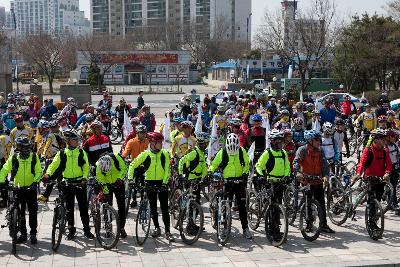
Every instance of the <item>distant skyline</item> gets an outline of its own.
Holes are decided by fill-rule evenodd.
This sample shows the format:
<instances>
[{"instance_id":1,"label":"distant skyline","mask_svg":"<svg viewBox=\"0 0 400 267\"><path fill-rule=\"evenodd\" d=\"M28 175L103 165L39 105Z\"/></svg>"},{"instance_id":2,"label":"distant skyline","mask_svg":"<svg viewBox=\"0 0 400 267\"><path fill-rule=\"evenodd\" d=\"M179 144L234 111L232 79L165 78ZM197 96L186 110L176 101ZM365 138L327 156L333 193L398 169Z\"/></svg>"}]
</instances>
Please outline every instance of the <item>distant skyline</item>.
<instances>
[{"instance_id":1,"label":"distant skyline","mask_svg":"<svg viewBox=\"0 0 400 267\"><path fill-rule=\"evenodd\" d=\"M336 0L336 3L339 15L343 17L349 17L355 13L362 14L366 12L370 14L376 13L381 14L386 13L383 7L390 0ZM266 10L273 11L280 8L281 0L252 0L252 26L252 30L253 36L257 29L263 22L263 18ZM87 18L90 18L90 0L80 0L80 9L84 11ZM312 1L310 0L303 0L299 1L299 8L309 6ZM10 7L10 0L0 0L0 6L5 6L8 11Z\"/></svg>"}]
</instances>

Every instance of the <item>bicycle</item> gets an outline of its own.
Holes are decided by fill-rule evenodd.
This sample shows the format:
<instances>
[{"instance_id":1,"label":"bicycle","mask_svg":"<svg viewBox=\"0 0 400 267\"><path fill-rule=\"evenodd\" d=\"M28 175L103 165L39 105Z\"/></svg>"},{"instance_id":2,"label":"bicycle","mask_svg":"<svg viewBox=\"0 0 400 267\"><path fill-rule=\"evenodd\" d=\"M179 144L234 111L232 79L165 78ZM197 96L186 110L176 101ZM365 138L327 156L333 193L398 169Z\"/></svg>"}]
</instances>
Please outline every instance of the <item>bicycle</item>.
<instances>
[{"instance_id":1,"label":"bicycle","mask_svg":"<svg viewBox=\"0 0 400 267\"><path fill-rule=\"evenodd\" d=\"M101 186L97 183L93 183L93 190L99 188L101 192L97 194L94 193L89 204L90 215L93 219L94 223L96 239L103 248L109 250L115 247L119 241L120 233L120 228L119 217L117 212L111 205L107 203L107 199L112 196L105 195L102 191ZM107 184L107 187L113 187L113 184Z\"/></svg>"},{"instance_id":2,"label":"bicycle","mask_svg":"<svg viewBox=\"0 0 400 267\"><path fill-rule=\"evenodd\" d=\"M52 225L52 230L51 241L52 249L53 251L57 251L59 247L61 242L62 236L65 232L66 220L66 214L65 197L63 187L64 189L67 184L65 181L64 183L58 182L53 182L53 184L57 184L58 192L58 196L55 200L55 204Z\"/></svg>"},{"instance_id":3,"label":"bicycle","mask_svg":"<svg viewBox=\"0 0 400 267\"><path fill-rule=\"evenodd\" d=\"M332 223L339 226L346 222L347 218L351 217L351 220L355 221L356 211L357 207L363 203L366 197L367 205L365 211L365 220L367 231L372 240L377 240L381 238L384 230L384 212L382 206L376 198L375 193L371 189L371 180L366 183L364 183L360 186L346 188L345 190L339 188L332 191L328 197L327 206L328 215ZM381 179L380 177L370 177L372 180ZM359 192L353 202L353 195L355 195L359 190Z\"/></svg>"},{"instance_id":4,"label":"bicycle","mask_svg":"<svg viewBox=\"0 0 400 267\"><path fill-rule=\"evenodd\" d=\"M110 140L112 144L121 144L125 138L124 134L121 127L119 125L118 118L114 116L111 118L110 129Z\"/></svg>"},{"instance_id":5,"label":"bicycle","mask_svg":"<svg viewBox=\"0 0 400 267\"><path fill-rule=\"evenodd\" d=\"M21 230L21 225L22 221L21 216L21 204L18 199L16 195L16 191L24 190L28 190L32 189L37 190L37 185L36 184L26 187L15 187L13 181L10 181L8 185L8 199L6 215L5 217L6 221L6 225L1 225L1 228L9 227L9 234L12 240L12 247L11 251L14 256L16 253L16 247L18 238L18 234Z\"/></svg>"},{"instance_id":6,"label":"bicycle","mask_svg":"<svg viewBox=\"0 0 400 267\"><path fill-rule=\"evenodd\" d=\"M201 185L201 181L196 180L187 181L185 188L186 188L176 201L174 206L170 206L171 218L172 224L174 228L179 229L180 235L184 243L190 245L194 244L199 238L203 230L204 222L204 214L201 206L196 200L196 196L195 192L200 189Z\"/></svg>"},{"instance_id":7,"label":"bicycle","mask_svg":"<svg viewBox=\"0 0 400 267\"><path fill-rule=\"evenodd\" d=\"M252 230L256 230L258 228L262 218L265 218L265 229L266 237L273 246L280 246L287 240L288 228L288 219L286 209L279 203L273 201L275 190L273 185L269 184L270 188L268 188L267 180L262 176L255 181L260 190L258 193L253 191L249 193L246 201L247 205L249 226ZM276 184L278 187L285 186L285 181ZM278 218L279 223L276 223L276 218Z\"/></svg>"},{"instance_id":8,"label":"bicycle","mask_svg":"<svg viewBox=\"0 0 400 267\"><path fill-rule=\"evenodd\" d=\"M138 190L143 191L143 195L139 204L139 207L136 219L135 234L135 238L138 245L142 246L148 238L150 230L151 222L151 218L150 203L148 197L148 192L150 191L155 192L159 192L163 190L167 190L167 189L157 185L149 186L151 185L144 184L143 186L139 186ZM142 233L139 231L143 231Z\"/></svg>"}]
</instances>

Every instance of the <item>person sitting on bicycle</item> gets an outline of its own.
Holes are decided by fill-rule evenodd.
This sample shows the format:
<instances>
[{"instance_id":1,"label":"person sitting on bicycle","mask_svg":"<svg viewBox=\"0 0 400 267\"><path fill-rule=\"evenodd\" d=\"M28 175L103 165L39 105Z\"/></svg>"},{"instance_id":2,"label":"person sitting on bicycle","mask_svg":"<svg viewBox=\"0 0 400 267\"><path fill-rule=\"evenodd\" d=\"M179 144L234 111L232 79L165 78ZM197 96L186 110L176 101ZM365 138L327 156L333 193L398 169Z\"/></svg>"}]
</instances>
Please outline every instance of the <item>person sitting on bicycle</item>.
<instances>
[{"instance_id":1,"label":"person sitting on bicycle","mask_svg":"<svg viewBox=\"0 0 400 267\"><path fill-rule=\"evenodd\" d=\"M342 111L341 117L344 121L348 121L349 129L352 134L354 133L354 129L352 121L352 114L355 114L356 112L356 108L355 104L351 101L351 99L350 95L346 94L343 98L344 101L341 104L341 113Z\"/></svg>"},{"instance_id":2,"label":"person sitting on bicycle","mask_svg":"<svg viewBox=\"0 0 400 267\"><path fill-rule=\"evenodd\" d=\"M322 127L323 131L321 146L323 152L331 167L332 171L334 171L334 167L335 165L339 160L339 151L338 144L334 137L335 130L333 126L330 122L325 122Z\"/></svg>"},{"instance_id":3,"label":"person sitting on bicycle","mask_svg":"<svg viewBox=\"0 0 400 267\"><path fill-rule=\"evenodd\" d=\"M111 121L110 116L105 112L107 112L107 108L106 106L102 106L98 108L99 112L99 114L97 118L103 125L103 133L109 135L109 134L111 130Z\"/></svg>"},{"instance_id":4,"label":"person sitting on bicycle","mask_svg":"<svg viewBox=\"0 0 400 267\"><path fill-rule=\"evenodd\" d=\"M38 210L37 195L37 191L36 187L29 188L31 186L40 182L42 174L42 169L38 155L32 152L32 143L30 139L26 137L20 137L15 140L16 148L18 152L12 156L8 158L0 171L0 184L4 184L9 173L11 173L10 181L13 181L16 189L16 197L21 205L21 216L20 235L16 243L24 243L27 239L27 232L25 214L26 204L28 207L29 215L30 237L30 242L35 245L37 242L36 233L37 235L37 214Z\"/></svg>"},{"instance_id":5,"label":"person sitting on bicycle","mask_svg":"<svg viewBox=\"0 0 400 267\"><path fill-rule=\"evenodd\" d=\"M240 146L246 149L249 147L248 140L248 138L244 132L241 128L242 122L242 120L238 118L232 118L228 120L228 125L229 133L233 133L237 135L238 135L240 142Z\"/></svg>"},{"instance_id":6,"label":"person sitting on bicycle","mask_svg":"<svg viewBox=\"0 0 400 267\"><path fill-rule=\"evenodd\" d=\"M343 148L343 144L345 145L346 151L346 157L349 158L350 156L350 151L346 128L344 120L341 118L336 118L335 121L335 127L334 138L338 146L339 153L339 157L341 157L341 155Z\"/></svg>"},{"instance_id":7,"label":"person sitting on bicycle","mask_svg":"<svg viewBox=\"0 0 400 267\"><path fill-rule=\"evenodd\" d=\"M274 195L272 201L282 204L284 189L286 189L279 184L282 180L282 179L290 176L291 171L290 164L287 153L283 148L283 144L284 136L282 132L278 130L274 129L269 134L270 145L271 147L264 152L258 160L255 166L258 174L266 178L268 182L272 186L274 191ZM281 240L283 233L280 233L279 228L279 216L277 213L278 217L275 217L275 221L272 226L275 227L273 235L276 240Z\"/></svg>"},{"instance_id":8,"label":"person sitting on bicycle","mask_svg":"<svg viewBox=\"0 0 400 267\"><path fill-rule=\"evenodd\" d=\"M96 173L96 179L102 186L102 191L108 198L108 202L112 207L113 199L113 195L114 193L117 203L118 209L118 213L120 228L120 234L121 238L126 238L127 234L124 228L126 220L125 207L125 188L124 179L127 172L127 168L123 159L119 154L111 154L111 153L102 156L97 162Z\"/></svg>"},{"instance_id":9,"label":"person sitting on bicycle","mask_svg":"<svg viewBox=\"0 0 400 267\"><path fill-rule=\"evenodd\" d=\"M390 182L393 186L394 190L393 191L392 205L392 209L396 211L396 213L400 213L400 210L398 206L397 194L397 190L396 190L398 183L399 179L400 163L400 148L398 144L399 136L399 131L394 129L389 129L387 133L388 136L387 141L387 146L389 153L392 165L392 170L390 173Z\"/></svg>"},{"instance_id":10,"label":"person sitting on bicycle","mask_svg":"<svg viewBox=\"0 0 400 267\"><path fill-rule=\"evenodd\" d=\"M128 174L128 179L130 180L134 179L135 171L137 169L142 165L144 165L145 181L149 186L158 186L164 189L158 192L152 190L147 192L147 194L150 204L150 210L155 228L151 236L155 238L160 236L161 232L158 220L157 203L157 194L159 199L165 230L165 236L167 240L174 241L174 239L170 232L170 221L169 212L168 193L166 189L170 175L170 161L168 152L162 148L162 143L164 139L162 134L155 132L151 132L147 134L150 144L150 149L143 152L134 160L130 163Z\"/></svg>"},{"instance_id":11,"label":"person sitting on bicycle","mask_svg":"<svg viewBox=\"0 0 400 267\"><path fill-rule=\"evenodd\" d=\"M374 112L371 111L371 107L370 104L366 103L364 109L365 107L365 111L360 114L355 121L355 125L362 128L364 139L363 143L365 147L368 140L370 132L376 128L377 126L377 118Z\"/></svg>"},{"instance_id":12,"label":"person sitting on bicycle","mask_svg":"<svg viewBox=\"0 0 400 267\"><path fill-rule=\"evenodd\" d=\"M245 133L247 135L249 144L255 143L255 151L254 162L256 162L257 161L259 157L265 149L266 145L266 130L262 126L263 117L259 114L255 114L250 117L251 118L253 122L252 127L248 129Z\"/></svg>"},{"instance_id":13,"label":"person sitting on bicycle","mask_svg":"<svg viewBox=\"0 0 400 267\"><path fill-rule=\"evenodd\" d=\"M307 144L299 148L296 153L296 156L293 163L293 168L297 179L300 183L305 185L310 184L311 189L311 193L315 199L320 203L322 210L322 214L323 226L322 231L328 233L334 233L334 231L327 225L324 189L323 183L326 183L329 175L329 165L321 148L321 135L314 130L305 131L305 139ZM321 179L315 179L311 180L307 177L318 177Z\"/></svg>"},{"instance_id":14,"label":"person sitting on bicycle","mask_svg":"<svg viewBox=\"0 0 400 267\"><path fill-rule=\"evenodd\" d=\"M171 143L178 135L182 134L183 129L182 128L182 122L184 122L184 120L179 114L179 117L175 117L173 120L175 126L175 130L171 131L170 136ZM161 134L161 131L160 132Z\"/></svg>"},{"instance_id":15,"label":"person sitting on bicycle","mask_svg":"<svg viewBox=\"0 0 400 267\"><path fill-rule=\"evenodd\" d=\"M226 148L219 150L210 167L209 170L213 174L217 169L221 169L223 177L227 180L232 179L240 179L244 182L239 184L233 183L226 184L225 190L232 201L234 194L236 197L237 203L239 210L239 216L242 226L244 236L248 239L252 239L252 235L248 227L248 223L246 205L246 188L249 170L249 159L246 150L240 146L240 142L238 136L232 133L227 136L226 143Z\"/></svg>"},{"instance_id":16,"label":"person sitting on bicycle","mask_svg":"<svg viewBox=\"0 0 400 267\"><path fill-rule=\"evenodd\" d=\"M182 130L182 134L178 135L172 142L171 149L171 156L179 159L185 155L190 149L194 148L196 143L196 138L192 135L193 123L189 121L185 121L181 123Z\"/></svg>"},{"instance_id":17,"label":"person sitting on bicycle","mask_svg":"<svg viewBox=\"0 0 400 267\"><path fill-rule=\"evenodd\" d=\"M87 155L85 151L78 148L80 138L75 130L68 130L64 132L64 137L66 140L67 146L65 149L58 152L49 166L43 179L47 180L57 172L61 170L62 176L64 181L75 184L80 183L80 188L73 185L68 185L64 188L65 192L64 193L66 197L66 215L68 224L69 232L67 236L67 240L71 240L75 237L76 229L74 225L75 196L77 200L85 237L92 239L94 238L93 234L90 232L89 221L86 183L89 173L89 163Z\"/></svg>"}]
</instances>

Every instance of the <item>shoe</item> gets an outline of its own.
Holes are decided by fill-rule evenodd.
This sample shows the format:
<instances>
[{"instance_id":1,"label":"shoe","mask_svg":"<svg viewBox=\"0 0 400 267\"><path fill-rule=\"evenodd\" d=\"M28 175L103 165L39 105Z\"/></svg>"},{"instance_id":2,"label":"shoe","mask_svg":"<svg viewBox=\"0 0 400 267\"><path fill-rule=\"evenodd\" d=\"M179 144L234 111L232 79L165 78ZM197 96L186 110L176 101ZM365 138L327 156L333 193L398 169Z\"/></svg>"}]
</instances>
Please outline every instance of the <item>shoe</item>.
<instances>
[{"instance_id":1,"label":"shoe","mask_svg":"<svg viewBox=\"0 0 400 267\"><path fill-rule=\"evenodd\" d=\"M69 232L67 236L67 240L73 240L75 236L76 230L76 229L74 226L73 228L69 228Z\"/></svg>"},{"instance_id":2,"label":"shoe","mask_svg":"<svg viewBox=\"0 0 400 267\"><path fill-rule=\"evenodd\" d=\"M125 230L126 229L121 229L120 232L120 237L123 238L127 238L127 234Z\"/></svg>"},{"instance_id":3,"label":"shoe","mask_svg":"<svg viewBox=\"0 0 400 267\"><path fill-rule=\"evenodd\" d=\"M170 242L174 242L175 240L175 239L172 235L171 233L167 232L165 234L165 238Z\"/></svg>"},{"instance_id":4,"label":"shoe","mask_svg":"<svg viewBox=\"0 0 400 267\"><path fill-rule=\"evenodd\" d=\"M46 203L48 200L48 198L41 194L39 195L38 195L37 199L39 202Z\"/></svg>"},{"instance_id":5,"label":"shoe","mask_svg":"<svg viewBox=\"0 0 400 267\"><path fill-rule=\"evenodd\" d=\"M134 200L130 203L130 208L134 208L137 207L137 202L138 201Z\"/></svg>"},{"instance_id":6,"label":"shoe","mask_svg":"<svg viewBox=\"0 0 400 267\"><path fill-rule=\"evenodd\" d=\"M156 238L161 236L161 232L160 228L155 228L151 235L153 238Z\"/></svg>"},{"instance_id":7,"label":"shoe","mask_svg":"<svg viewBox=\"0 0 400 267\"><path fill-rule=\"evenodd\" d=\"M36 235L31 235L30 238L30 243L34 245L37 244L37 239Z\"/></svg>"},{"instance_id":8,"label":"shoe","mask_svg":"<svg viewBox=\"0 0 400 267\"><path fill-rule=\"evenodd\" d=\"M22 234L18 237L17 242L19 244L23 243L27 241L27 235L26 234Z\"/></svg>"},{"instance_id":9,"label":"shoe","mask_svg":"<svg viewBox=\"0 0 400 267\"><path fill-rule=\"evenodd\" d=\"M243 230L243 234L246 239L252 239L253 237L249 229L250 228L247 228Z\"/></svg>"},{"instance_id":10,"label":"shoe","mask_svg":"<svg viewBox=\"0 0 400 267\"><path fill-rule=\"evenodd\" d=\"M89 231L85 231L84 234L85 237L89 239L94 239L94 235Z\"/></svg>"},{"instance_id":11,"label":"shoe","mask_svg":"<svg viewBox=\"0 0 400 267\"><path fill-rule=\"evenodd\" d=\"M326 233L333 234L336 232L327 225L323 227L321 231Z\"/></svg>"}]
</instances>

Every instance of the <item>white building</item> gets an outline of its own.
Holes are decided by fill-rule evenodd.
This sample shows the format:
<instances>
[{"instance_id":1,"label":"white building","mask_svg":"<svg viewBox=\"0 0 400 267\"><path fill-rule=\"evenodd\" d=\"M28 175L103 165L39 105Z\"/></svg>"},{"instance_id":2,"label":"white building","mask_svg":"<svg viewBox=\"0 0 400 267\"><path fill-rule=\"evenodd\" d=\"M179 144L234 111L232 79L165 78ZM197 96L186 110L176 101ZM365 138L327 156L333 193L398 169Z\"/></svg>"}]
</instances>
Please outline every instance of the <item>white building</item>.
<instances>
[{"instance_id":1,"label":"white building","mask_svg":"<svg viewBox=\"0 0 400 267\"><path fill-rule=\"evenodd\" d=\"M12 0L10 3L10 11L7 17L7 26L14 29L13 13L14 11L17 30L17 36L22 37L42 31L52 34L57 34L72 33L78 35L84 35L90 32L90 26L89 22L85 17L83 11L79 11L79 0Z\"/></svg>"}]
</instances>

